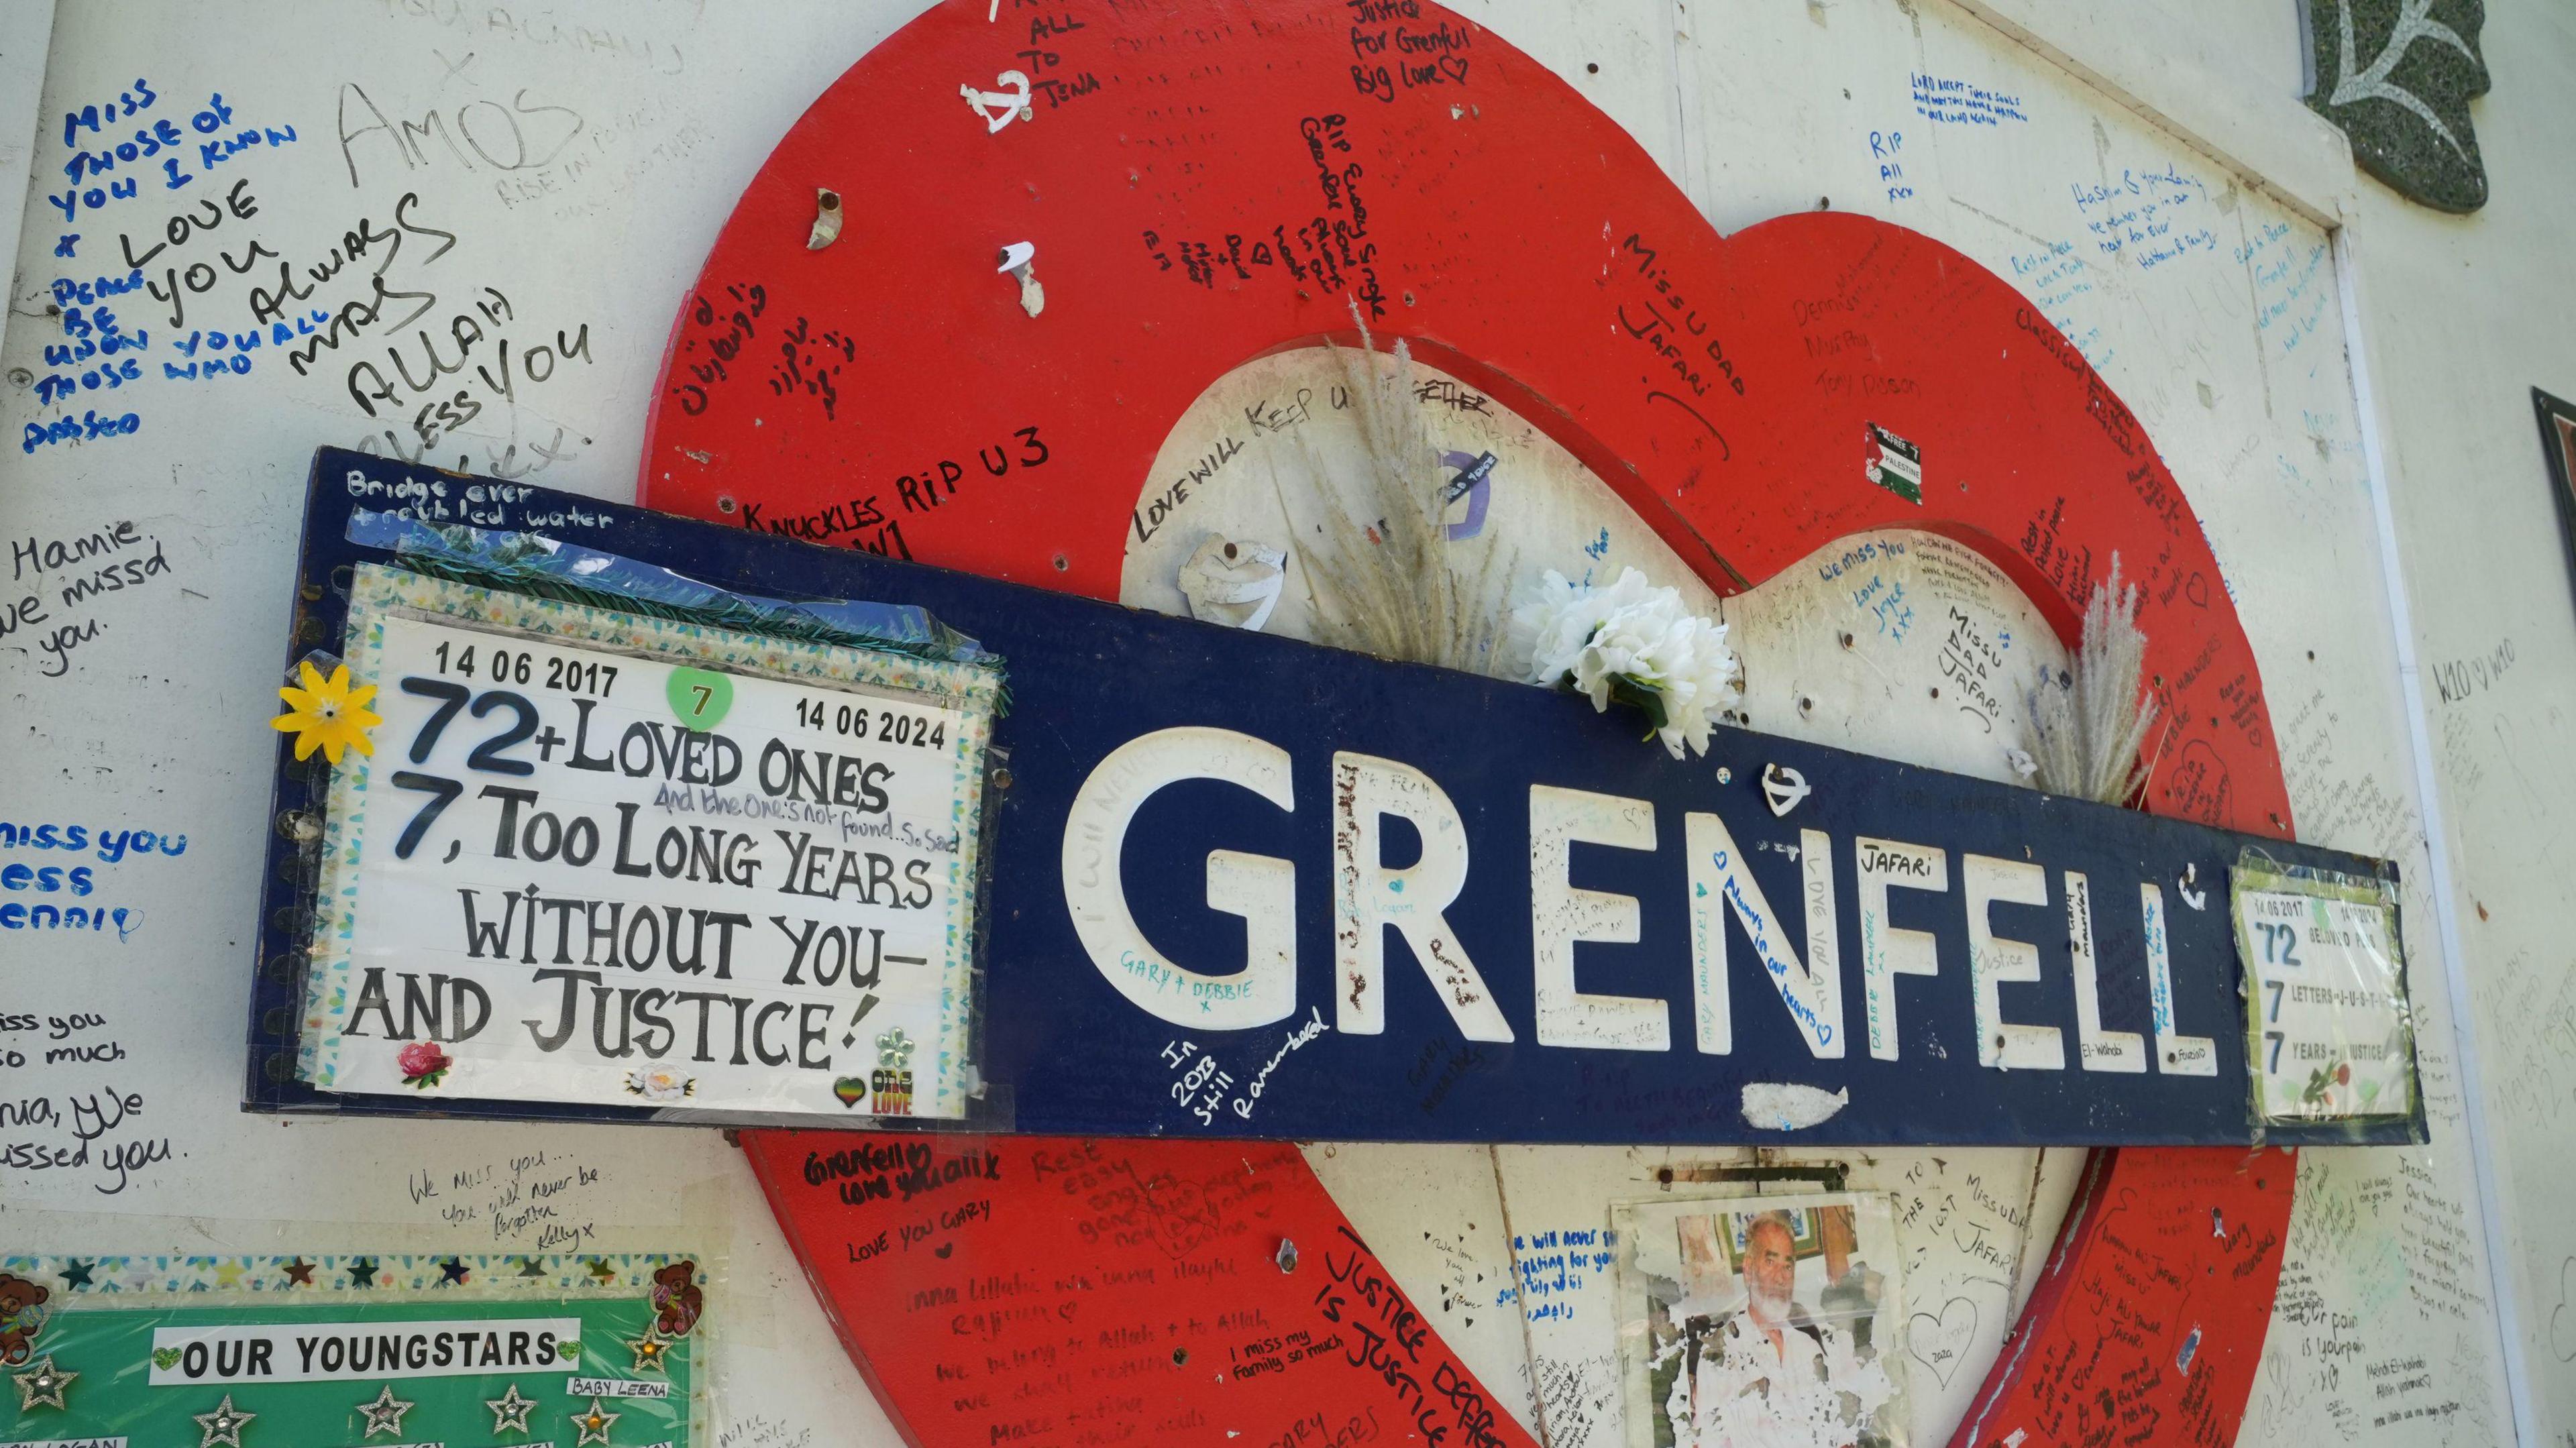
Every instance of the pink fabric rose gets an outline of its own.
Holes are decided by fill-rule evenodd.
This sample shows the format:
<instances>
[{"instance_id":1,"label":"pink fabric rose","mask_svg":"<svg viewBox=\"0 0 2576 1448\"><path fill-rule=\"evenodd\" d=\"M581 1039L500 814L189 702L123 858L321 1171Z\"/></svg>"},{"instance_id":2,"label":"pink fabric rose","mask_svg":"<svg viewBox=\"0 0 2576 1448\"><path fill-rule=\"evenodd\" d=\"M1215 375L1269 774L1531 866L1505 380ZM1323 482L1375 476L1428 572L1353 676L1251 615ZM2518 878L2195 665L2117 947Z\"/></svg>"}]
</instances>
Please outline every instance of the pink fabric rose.
<instances>
[{"instance_id":1,"label":"pink fabric rose","mask_svg":"<svg viewBox=\"0 0 2576 1448\"><path fill-rule=\"evenodd\" d=\"M397 1064L407 1084L419 1089L436 1086L454 1061L436 1042L422 1041L409 1044L398 1053Z\"/></svg>"}]
</instances>

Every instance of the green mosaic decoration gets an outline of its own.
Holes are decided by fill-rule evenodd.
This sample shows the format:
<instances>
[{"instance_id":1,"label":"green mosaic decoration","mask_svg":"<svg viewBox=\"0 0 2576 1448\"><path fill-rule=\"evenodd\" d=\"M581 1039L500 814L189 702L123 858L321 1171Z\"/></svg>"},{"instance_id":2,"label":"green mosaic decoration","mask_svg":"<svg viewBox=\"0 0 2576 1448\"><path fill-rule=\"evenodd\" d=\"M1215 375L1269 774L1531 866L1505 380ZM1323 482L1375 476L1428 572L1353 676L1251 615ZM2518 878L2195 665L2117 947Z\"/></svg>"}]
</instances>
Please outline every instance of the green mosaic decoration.
<instances>
[{"instance_id":1,"label":"green mosaic decoration","mask_svg":"<svg viewBox=\"0 0 2576 1448\"><path fill-rule=\"evenodd\" d=\"M2491 86L2478 43L2485 16L2483 0L2304 0L2310 53L2310 106L2348 135L2357 161L2370 174L2412 200L2441 210L2465 214L2485 205L2489 191L2468 105Z\"/></svg>"}]
</instances>

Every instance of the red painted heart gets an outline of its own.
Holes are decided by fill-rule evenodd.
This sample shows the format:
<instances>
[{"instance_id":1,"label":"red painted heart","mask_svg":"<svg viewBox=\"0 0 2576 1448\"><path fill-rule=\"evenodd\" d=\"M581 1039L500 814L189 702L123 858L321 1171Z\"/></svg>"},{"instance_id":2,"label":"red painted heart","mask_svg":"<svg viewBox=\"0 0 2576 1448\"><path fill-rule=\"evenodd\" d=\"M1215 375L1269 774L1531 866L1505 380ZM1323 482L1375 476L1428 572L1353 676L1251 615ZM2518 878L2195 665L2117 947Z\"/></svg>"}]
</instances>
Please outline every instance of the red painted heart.
<instances>
[{"instance_id":1,"label":"red painted heart","mask_svg":"<svg viewBox=\"0 0 2576 1448\"><path fill-rule=\"evenodd\" d=\"M1422 2L1351 15L1270 1L1176 13L1066 1L1063 19L990 24L980 0L949 0L904 28L835 83L772 154L728 223L677 325L643 462L644 500L656 507L1115 598L1131 508L1160 442L1214 378L1254 356L1352 331L1355 300L1381 340L1410 338L1417 353L1544 428L1605 480L1721 593L1770 577L1835 537L1881 527L1941 531L1985 552L2072 638L2079 605L2111 563L2145 582L2149 669L2175 733L2147 801L2152 809L2221 825L2287 835L2290 812L2254 659L2183 495L2128 408L2032 305L1975 262L1931 239L1862 216L1801 214L1718 236L1625 133L1538 64L1471 22ZM885 1253L853 1268L834 1254L852 1235L832 1191L791 1190L797 1138L746 1133L749 1148L848 1341L920 1442L986 1444L1006 1415L961 1406L920 1334L882 1304L984 1279L1055 1299L1070 1261L1100 1271L1177 1273L1159 1246L1188 1234L1151 1207L1153 1181L1193 1181L1232 1231L1252 1210L1294 1202L1288 1235L1346 1227L1294 1152L1261 1152L1243 1173L1264 1190L1223 1195L1215 1156L1186 1143L1013 1145L1011 1152L1113 1151L1118 1164L1071 1167L978 1186L1024 1227L987 1233L943 1275L919 1279ZM2013 1347L1989 1379L1970 1424L2024 1433L2029 1448L2070 1439L2041 1400L2078 1341L2099 1336L2062 1307L2107 1296L2137 1299L2087 1207L2106 1190L2130 1191L2141 1212L2199 1210L2227 1190L2231 1222L2277 1244L2286 1227L2291 1168L2237 1152L2101 1153ZM2277 1248L2247 1253L2191 1309L2207 1329L2189 1363L2136 1361L2145 1403L2230 1435L2243 1410L2279 1266ZM1158 1312L1256 1314L1272 1325L1318 1321L1307 1277L1265 1263L1248 1240L1192 1243L1200 1277L1171 1276L1152 1299ZM1243 1380L1197 1371L1151 1381L1158 1410L1272 1435L1316 1401L1311 1392L1249 1393ZM1042 40L1033 121L988 131L988 117L957 102L960 76L990 74ZM1035 318L989 266L999 246L1037 244L1048 304ZM864 199L834 247L807 250L817 187ZM1920 469L1893 487L1884 438L1902 440ZM1061 1218L1093 1230L1072 1238L1039 1225Z\"/></svg>"}]
</instances>

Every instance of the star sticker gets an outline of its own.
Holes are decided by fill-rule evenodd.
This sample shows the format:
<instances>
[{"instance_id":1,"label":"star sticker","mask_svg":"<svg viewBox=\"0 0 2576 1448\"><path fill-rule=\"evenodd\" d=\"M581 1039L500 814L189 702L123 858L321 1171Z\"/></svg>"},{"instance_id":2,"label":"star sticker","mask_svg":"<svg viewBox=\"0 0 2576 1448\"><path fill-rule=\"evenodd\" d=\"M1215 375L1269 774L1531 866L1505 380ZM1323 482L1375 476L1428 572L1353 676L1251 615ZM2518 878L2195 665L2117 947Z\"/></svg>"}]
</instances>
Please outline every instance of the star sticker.
<instances>
[{"instance_id":1,"label":"star sticker","mask_svg":"<svg viewBox=\"0 0 2576 1448\"><path fill-rule=\"evenodd\" d=\"M200 1448L213 1448L217 1444L229 1444L231 1448L242 1448L241 1429L259 1415L235 1409L230 1395L226 1394L218 1408L206 1413L190 1415L203 1431Z\"/></svg>"},{"instance_id":2,"label":"star sticker","mask_svg":"<svg viewBox=\"0 0 2576 1448\"><path fill-rule=\"evenodd\" d=\"M448 1261L439 1264L442 1275L442 1285L462 1285L466 1282L469 1270L458 1257L452 1257Z\"/></svg>"},{"instance_id":3,"label":"star sticker","mask_svg":"<svg viewBox=\"0 0 2576 1448\"><path fill-rule=\"evenodd\" d=\"M237 1262L227 1261L217 1265L215 1269L215 1279L219 1286L230 1287L239 1285L244 1271L243 1265Z\"/></svg>"},{"instance_id":4,"label":"star sticker","mask_svg":"<svg viewBox=\"0 0 2576 1448\"><path fill-rule=\"evenodd\" d=\"M371 1259L358 1258L348 1270L351 1286L370 1288L374 1286L373 1278L378 1269L377 1263Z\"/></svg>"},{"instance_id":5,"label":"star sticker","mask_svg":"<svg viewBox=\"0 0 2576 1448\"><path fill-rule=\"evenodd\" d=\"M604 1259L594 1258L586 1269L602 1286L611 1283L615 1278L616 1272Z\"/></svg>"},{"instance_id":6,"label":"star sticker","mask_svg":"<svg viewBox=\"0 0 2576 1448\"><path fill-rule=\"evenodd\" d=\"M65 1388L81 1374L56 1369L53 1356L49 1355L37 1363L30 1371L13 1375L22 1399L22 1412L32 1411L36 1406L51 1406L61 1410L67 1407L64 1396Z\"/></svg>"},{"instance_id":7,"label":"star sticker","mask_svg":"<svg viewBox=\"0 0 2576 1448\"><path fill-rule=\"evenodd\" d=\"M545 1275L545 1269L532 1257L523 1257L521 1265L517 1275L523 1278L536 1278Z\"/></svg>"},{"instance_id":8,"label":"star sticker","mask_svg":"<svg viewBox=\"0 0 2576 1448\"><path fill-rule=\"evenodd\" d=\"M91 1274L97 1263L68 1259L60 1275L68 1290L92 1286Z\"/></svg>"},{"instance_id":9,"label":"star sticker","mask_svg":"<svg viewBox=\"0 0 2576 1448\"><path fill-rule=\"evenodd\" d=\"M580 1430L576 1448L595 1442L607 1445L609 1428L622 1414L604 1411L601 1398L594 1397L592 1404L586 1413L571 1415L569 1420Z\"/></svg>"},{"instance_id":10,"label":"star sticker","mask_svg":"<svg viewBox=\"0 0 2576 1448\"><path fill-rule=\"evenodd\" d=\"M524 1397L519 1393L515 1383L510 1383L502 1400L484 1400L485 1406L495 1413L494 1433L512 1432L524 1435L530 1431L528 1420L530 1414L538 1404L538 1400Z\"/></svg>"},{"instance_id":11,"label":"star sticker","mask_svg":"<svg viewBox=\"0 0 2576 1448\"><path fill-rule=\"evenodd\" d=\"M312 1275L318 1265L303 1260L300 1257L286 1265L283 1270L290 1286L297 1285L310 1286L314 1285Z\"/></svg>"},{"instance_id":12,"label":"star sticker","mask_svg":"<svg viewBox=\"0 0 2576 1448\"><path fill-rule=\"evenodd\" d=\"M363 1436L371 1438L379 1433L391 1433L399 1437L401 1430L401 1420L404 1414L414 1407L414 1403L396 1399L388 1383L383 1388L378 1399L358 1406L356 1411L365 1417L367 1425Z\"/></svg>"},{"instance_id":13,"label":"star sticker","mask_svg":"<svg viewBox=\"0 0 2576 1448\"><path fill-rule=\"evenodd\" d=\"M662 1335L656 1327L648 1324L640 1338L623 1340L633 1353L632 1371L667 1371L666 1354L672 1340Z\"/></svg>"}]
</instances>

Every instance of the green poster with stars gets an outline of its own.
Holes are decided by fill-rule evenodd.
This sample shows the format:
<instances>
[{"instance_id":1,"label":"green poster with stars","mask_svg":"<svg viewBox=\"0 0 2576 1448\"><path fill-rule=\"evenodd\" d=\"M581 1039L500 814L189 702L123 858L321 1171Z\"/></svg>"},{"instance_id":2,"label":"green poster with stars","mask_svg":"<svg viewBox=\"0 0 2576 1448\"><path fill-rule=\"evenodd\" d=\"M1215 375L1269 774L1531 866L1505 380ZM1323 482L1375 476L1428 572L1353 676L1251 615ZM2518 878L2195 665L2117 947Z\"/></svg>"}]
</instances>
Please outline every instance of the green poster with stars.
<instances>
[{"instance_id":1,"label":"green poster with stars","mask_svg":"<svg viewBox=\"0 0 2576 1448\"><path fill-rule=\"evenodd\" d=\"M0 1367L14 1384L4 1448L516 1448L691 1448L705 1278L686 1256L420 1257L354 1255L305 1257L0 1258Z\"/></svg>"}]
</instances>

